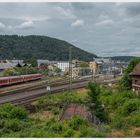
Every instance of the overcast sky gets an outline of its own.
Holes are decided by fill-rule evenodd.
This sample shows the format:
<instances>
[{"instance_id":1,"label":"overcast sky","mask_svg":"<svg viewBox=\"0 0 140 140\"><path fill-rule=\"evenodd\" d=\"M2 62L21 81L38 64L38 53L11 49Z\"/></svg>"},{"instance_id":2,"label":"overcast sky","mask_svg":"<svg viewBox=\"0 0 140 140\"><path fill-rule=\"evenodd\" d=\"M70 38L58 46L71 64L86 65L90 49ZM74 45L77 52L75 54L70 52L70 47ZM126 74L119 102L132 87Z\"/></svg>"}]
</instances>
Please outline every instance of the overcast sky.
<instances>
[{"instance_id":1,"label":"overcast sky","mask_svg":"<svg viewBox=\"0 0 140 140\"><path fill-rule=\"evenodd\" d=\"M33 34L40 35L45 35L65 40L84 50L94 53L99 56L108 56L129 55L140 56L140 3L0 3L0 34L8 34L29 35Z\"/></svg>"}]
</instances>

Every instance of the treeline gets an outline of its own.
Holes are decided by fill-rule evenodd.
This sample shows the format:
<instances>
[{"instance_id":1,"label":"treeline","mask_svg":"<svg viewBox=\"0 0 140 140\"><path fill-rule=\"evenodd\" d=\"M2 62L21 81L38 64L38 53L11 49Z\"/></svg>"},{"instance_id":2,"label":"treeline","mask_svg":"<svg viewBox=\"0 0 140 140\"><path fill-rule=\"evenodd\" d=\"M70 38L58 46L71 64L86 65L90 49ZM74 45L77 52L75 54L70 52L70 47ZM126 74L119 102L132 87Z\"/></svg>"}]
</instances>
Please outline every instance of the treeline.
<instances>
[{"instance_id":1,"label":"treeline","mask_svg":"<svg viewBox=\"0 0 140 140\"><path fill-rule=\"evenodd\" d=\"M41 36L33 35L27 36L9 35L0 35L0 59L24 59L33 58L40 59L59 60L68 60L69 58L69 47L73 48L72 49L72 58L74 59L85 60L83 61L93 60L93 57L97 57L97 56L93 54L80 49L69 43L65 41L45 36Z\"/></svg>"},{"instance_id":2,"label":"treeline","mask_svg":"<svg viewBox=\"0 0 140 140\"><path fill-rule=\"evenodd\" d=\"M136 57L133 56L115 56L110 58L113 60L116 60L123 61L127 62L133 59L134 58Z\"/></svg>"}]
</instances>

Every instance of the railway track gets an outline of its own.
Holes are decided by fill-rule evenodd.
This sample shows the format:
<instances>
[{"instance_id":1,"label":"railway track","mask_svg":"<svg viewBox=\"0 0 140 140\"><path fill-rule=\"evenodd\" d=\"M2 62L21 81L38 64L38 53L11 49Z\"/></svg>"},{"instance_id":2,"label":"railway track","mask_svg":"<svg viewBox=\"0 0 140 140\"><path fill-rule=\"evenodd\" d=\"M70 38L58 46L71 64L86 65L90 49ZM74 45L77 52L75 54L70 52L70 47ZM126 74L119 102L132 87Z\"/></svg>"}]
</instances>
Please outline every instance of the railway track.
<instances>
[{"instance_id":1,"label":"railway track","mask_svg":"<svg viewBox=\"0 0 140 140\"><path fill-rule=\"evenodd\" d=\"M32 87L20 90L9 92L6 94L0 94L0 104L11 103L15 104L16 105L21 105L26 106L30 105L33 101L37 100L38 97L45 95L50 94L48 91L47 93L46 84L45 82L44 84L36 86L37 87ZM69 88L69 84L67 80L66 82L64 82L50 84L51 88L51 91L50 92L52 93L56 93L68 90ZM91 80L84 80L80 81L74 81L72 85L72 89L76 89L86 87L88 83ZM110 81L112 82L116 82L115 79L114 81ZM108 82L109 81L105 82L108 83Z\"/></svg>"}]
</instances>

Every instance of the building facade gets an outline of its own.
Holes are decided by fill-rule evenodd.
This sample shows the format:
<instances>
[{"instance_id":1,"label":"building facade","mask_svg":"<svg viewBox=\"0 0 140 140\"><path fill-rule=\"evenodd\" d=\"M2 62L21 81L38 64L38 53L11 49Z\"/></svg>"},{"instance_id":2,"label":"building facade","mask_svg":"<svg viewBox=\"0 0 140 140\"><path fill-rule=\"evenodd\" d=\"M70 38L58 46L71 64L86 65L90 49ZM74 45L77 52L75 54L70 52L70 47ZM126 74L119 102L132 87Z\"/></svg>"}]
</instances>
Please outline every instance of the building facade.
<instances>
[{"instance_id":1,"label":"building facade","mask_svg":"<svg viewBox=\"0 0 140 140\"><path fill-rule=\"evenodd\" d=\"M132 74L131 72L132 78L132 87L133 91L140 92L140 63L138 63L133 70Z\"/></svg>"}]
</instances>

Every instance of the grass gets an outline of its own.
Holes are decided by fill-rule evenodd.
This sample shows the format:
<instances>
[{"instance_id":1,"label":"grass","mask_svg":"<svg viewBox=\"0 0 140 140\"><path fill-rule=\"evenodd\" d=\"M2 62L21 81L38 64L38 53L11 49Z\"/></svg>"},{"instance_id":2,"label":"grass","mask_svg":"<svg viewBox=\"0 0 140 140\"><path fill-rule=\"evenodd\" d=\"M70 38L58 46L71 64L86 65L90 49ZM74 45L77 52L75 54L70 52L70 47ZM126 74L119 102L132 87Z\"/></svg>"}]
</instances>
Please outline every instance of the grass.
<instances>
[{"instance_id":1,"label":"grass","mask_svg":"<svg viewBox=\"0 0 140 140\"><path fill-rule=\"evenodd\" d=\"M43 80L48 80L51 84L51 82L55 82L59 81L68 80L68 77L64 76L60 76L48 77L49 76L45 77L44 76Z\"/></svg>"},{"instance_id":2,"label":"grass","mask_svg":"<svg viewBox=\"0 0 140 140\"><path fill-rule=\"evenodd\" d=\"M41 107L44 107L46 105L54 105L54 106L58 105L58 106L63 104L70 103L84 103L85 101L85 99L87 95L88 94L84 91L87 91L83 89L81 90L73 91L72 93L66 92L64 92L56 94L51 94L44 96L43 96L38 99L39 100L33 103L37 108L41 109Z\"/></svg>"},{"instance_id":3,"label":"grass","mask_svg":"<svg viewBox=\"0 0 140 140\"><path fill-rule=\"evenodd\" d=\"M9 105L0 107L0 136L3 137L61 137L136 137L140 136L140 100L139 96L135 95L133 92L124 90L125 91L113 90L110 88L104 86L100 86L101 90L99 97L99 99L102 103L107 114L109 120L106 124L102 124L100 128L96 129L92 124L92 123L84 119L77 116L73 116L73 117L67 120L60 121L59 116L64 112L63 107L66 103L69 104L73 103L80 104L85 104L87 100L88 94L88 89L73 90L71 94L68 92L64 92L56 94L51 94L41 97L33 103L37 107L37 112L32 114L22 108L16 107Z\"/></svg>"}]
</instances>

